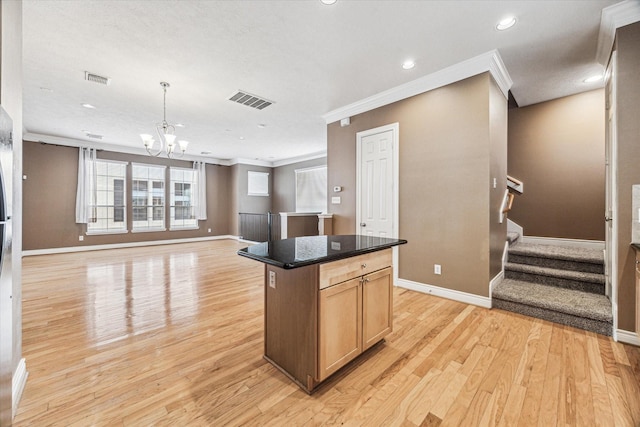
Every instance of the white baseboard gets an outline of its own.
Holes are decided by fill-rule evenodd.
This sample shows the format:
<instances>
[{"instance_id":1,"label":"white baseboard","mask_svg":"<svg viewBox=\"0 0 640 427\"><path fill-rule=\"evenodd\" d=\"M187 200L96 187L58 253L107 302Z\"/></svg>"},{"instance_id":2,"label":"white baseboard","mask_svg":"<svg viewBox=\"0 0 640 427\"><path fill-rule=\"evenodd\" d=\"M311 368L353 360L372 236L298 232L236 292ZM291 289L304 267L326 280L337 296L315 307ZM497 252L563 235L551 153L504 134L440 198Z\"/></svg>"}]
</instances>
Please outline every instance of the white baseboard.
<instances>
[{"instance_id":1,"label":"white baseboard","mask_svg":"<svg viewBox=\"0 0 640 427\"><path fill-rule=\"evenodd\" d=\"M22 358L19 363L12 377L12 417L14 417L17 411L19 402L21 398L22 394L27 381L28 373L26 369L26 362L24 358Z\"/></svg>"},{"instance_id":2,"label":"white baseboard","mask_svg":"<svg viewBox=\"0 0 640 427\"><path fill-rule=\"evenodd\" d=\"M223 240L227 239L238 240L238 236L228 235L221 235L217 236L211 236L191 238L160 240L137 242L122 243L98 245L68 247L44 249L32 250L26 250L22 252L22 256L29 256L53 254L90 251L110 249L114 249L138 247L161 245L171 244L186 243L214 240Z\"/></svg>"},{"instance_id":3,"label":"white baseboard","mask_svg":"<svg viewBox=\"0 0 640 427\"><path fill-rule=\"evenodd\" d=\"M396 286L427 294L449 299L486 308L491 308L491 300L490 298L468 293L416 282L404 279L397 279Z\"/></svg>"},{"instance_id":4,"label":"white baseboard","mask_svg":"<svg viewBox=\"0 0 640 427\"><path fill-rule=\"evenodd\" d=\"M591 240L570 239L560 238L554 238L530 236L522 236L522 242L525 243L540 244L560 246L569 246L578 247L601 250L605 249L605 241Z\"/></svg>"},{"instance_id":5,"label":"white baseboard","mask_svg":"<svg viewBox=\"0 0 640 427\"><path fill-rule=\"evenodd\" d=\"M490 281L489 288L489 300L490 304L492 300L492 293L494 286L504 278L504 269L503 269Z\"/></svg>"},{"instance_id":6,"label":"white baseboard","mask_svg":"<svg viewBox=\"0 0 640 427\"><path fill-rule=\"evenodd\" d=\"M640 338L637 333L619 329L617 328L615 336L616 341L622 342L628 344L634 345L640 347Z\"/></svg>"}]
</instances>

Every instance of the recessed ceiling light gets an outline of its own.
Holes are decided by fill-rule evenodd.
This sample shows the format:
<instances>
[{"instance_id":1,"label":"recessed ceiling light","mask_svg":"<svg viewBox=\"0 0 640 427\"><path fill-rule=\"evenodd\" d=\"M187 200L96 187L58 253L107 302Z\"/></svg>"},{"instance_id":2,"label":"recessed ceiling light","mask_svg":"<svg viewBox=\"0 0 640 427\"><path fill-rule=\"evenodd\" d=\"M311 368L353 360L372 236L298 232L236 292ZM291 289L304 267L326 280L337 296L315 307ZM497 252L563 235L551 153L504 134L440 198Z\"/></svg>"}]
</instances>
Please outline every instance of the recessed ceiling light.
<instances>
[{"instance_id":1,"label":"recessed ceiling light","mask_svg":"<svg viewBox=\"0 0 640 427\"><path fill-rule=\"evenodd\" d=\"M246 138L242 136L239 137L240 140L244 140Z\"/></svg>"},{"instance_id":2,"label":"recessed ceiling light","mask_svg":"<svg viewBox=\"0 0 640 427\"><path fill-rule=\"evenodd\" d=\"M601 75L593 75L583 80L584 83L593 83L601 80L604 77Z\"/></svg>"},{"instance_id":3,"label":"recessed ceiling light","mask_svg":"<svg viewBox=\"0 0 640 427\"><path fill-rule=\"evenodd\" d=\"M185 125L181 123L177 123L173 126L178 127L182 128L186 126Z\"/></svg>"},{"instance_id":4,"label":"recessed ceiling light","mask_svg":"<svg viewBox=\"0 0 640 427\"><path fill-rule=\"evenodd\" d=\"M261 129L266 127L266 124L261 123L261 124L256 125L259 127L257 128L261 128Z\"/></svg>"},{"instance_id":5,"label":"recessed ceiling light","mask_svg":"<svg viewBox=\"0 0 640 427\"><path fill-rule=\"evenodd\" d=\"M506 29L510 28L515 25L516 21L516 17L515 16L511 16L502 20L496 25L496 29L500 31L506 30Z\"/></svg>"},{"instance_id":6,"label":"recessed ceiling light","mask_svg":"<svg viewBox=\"0 0 640 427\"><path fill-rule=\"evenodd\" d=\"M90 109L95 109L96 107L88 103L84 103L80 105L82 105L82 107Z\"/></svg>"},{"instance_id":7,"label":"recessed ceiling light","mask_svg":"<svg viewBox=\"0 0 640 427\"><path fill-rule=\"evenodd\" d=\"M402 64L402 68L406 70L411 69L415 67L415 62L412 60L407 60Z\"/></svg>"},{"instance_id":8,"label":"recessed ceiling light","mask_svg":"<svg viewBox=\"0 0 640 427\"><path fill-rule=\"evenodd\" d=\"M320 0L321 3L325 5L332 5L336 3L338 1L336 0Z\"/></svg>"}]
</instances>

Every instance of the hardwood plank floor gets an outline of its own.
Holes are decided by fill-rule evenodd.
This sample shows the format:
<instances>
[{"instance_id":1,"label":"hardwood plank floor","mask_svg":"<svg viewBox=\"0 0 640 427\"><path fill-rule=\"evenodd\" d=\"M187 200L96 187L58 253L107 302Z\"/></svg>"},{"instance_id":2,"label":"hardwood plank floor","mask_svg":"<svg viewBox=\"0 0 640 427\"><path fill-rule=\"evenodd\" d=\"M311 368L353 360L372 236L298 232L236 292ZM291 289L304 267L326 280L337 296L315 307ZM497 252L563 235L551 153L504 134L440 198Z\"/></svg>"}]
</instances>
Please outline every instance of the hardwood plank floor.
<instances>
[{"instance_id":1,"label":"hardwood plank floor","mask_svg":"<svg viewBox=\"0 0 640 427\"><path fill-rule=\"evenodd\" d=\"M198 243L30 257L23 259L23 351L30 375L13 425L22 426L68 425L73 426L214 426L233 425L462 426L640 425L640 348L615 342L604 336L498 310L489 310L398 288L394 289L394 331L387 339L328 380L310 397L263 359L263 265L234 254L243 245L230 240Z\"/></svg>"}]
</instances>

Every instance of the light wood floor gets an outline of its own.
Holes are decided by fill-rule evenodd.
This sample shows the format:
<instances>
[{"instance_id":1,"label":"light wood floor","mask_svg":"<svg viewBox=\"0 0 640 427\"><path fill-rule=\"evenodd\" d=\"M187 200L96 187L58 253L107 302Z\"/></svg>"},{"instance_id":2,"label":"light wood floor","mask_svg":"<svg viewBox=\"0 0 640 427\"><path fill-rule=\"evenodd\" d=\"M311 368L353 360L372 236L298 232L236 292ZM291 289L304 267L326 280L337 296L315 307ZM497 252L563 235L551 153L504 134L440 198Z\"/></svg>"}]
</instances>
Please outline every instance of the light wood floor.
<instances>
[{"instance_id":1,"label":"light wood floor","mask_svg":"<svg viewBox=\"0 0 640 427\"><path fill-rule=\"evenodd\" d=\"M313 396L307 395L263 359L263 313L262 264L237 256L234 251L243 246L230 240L201 243L24 258L23 311L23 351L30 375L14 422L16 426L89 425L129 426L322 425L473 426L477 425L532 426L597 425L640 426L640 348L619 344L604 336L496 310L489 310L397 288L394 292L395 310L394 332L386 340L322 385Z\"/></svg>"}]
</instances>

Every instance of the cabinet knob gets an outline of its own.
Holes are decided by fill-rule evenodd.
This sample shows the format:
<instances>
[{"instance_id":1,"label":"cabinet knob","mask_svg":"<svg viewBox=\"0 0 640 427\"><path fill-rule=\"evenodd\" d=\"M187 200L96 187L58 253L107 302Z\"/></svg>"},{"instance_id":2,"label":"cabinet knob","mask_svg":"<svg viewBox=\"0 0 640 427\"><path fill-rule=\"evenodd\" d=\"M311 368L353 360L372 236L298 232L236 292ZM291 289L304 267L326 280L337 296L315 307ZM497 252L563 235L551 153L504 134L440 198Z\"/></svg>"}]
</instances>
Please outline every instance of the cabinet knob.
<instances>
[{"instance_id":1,"label":"cabinet knob","mask_svg":"<svg viewBox=\"0 0 640 427\"><path fill-rule=\"evenodd\" d=\"M367 267L366 263L364 263L361 265L361 269L362 267L363 269Z\"/></svg>"}]
</instances>

